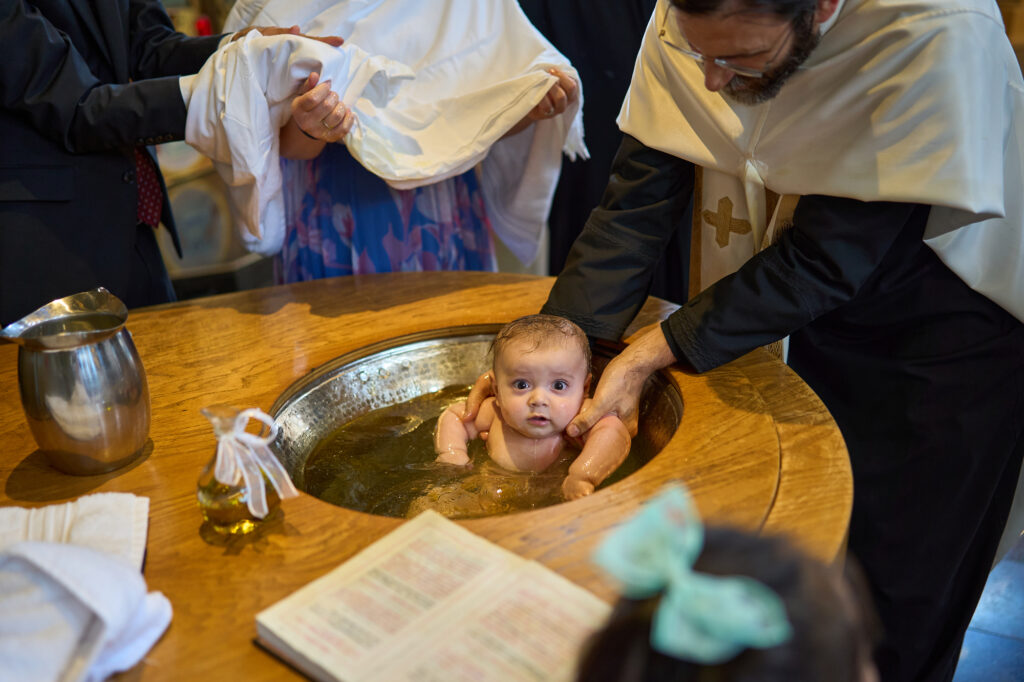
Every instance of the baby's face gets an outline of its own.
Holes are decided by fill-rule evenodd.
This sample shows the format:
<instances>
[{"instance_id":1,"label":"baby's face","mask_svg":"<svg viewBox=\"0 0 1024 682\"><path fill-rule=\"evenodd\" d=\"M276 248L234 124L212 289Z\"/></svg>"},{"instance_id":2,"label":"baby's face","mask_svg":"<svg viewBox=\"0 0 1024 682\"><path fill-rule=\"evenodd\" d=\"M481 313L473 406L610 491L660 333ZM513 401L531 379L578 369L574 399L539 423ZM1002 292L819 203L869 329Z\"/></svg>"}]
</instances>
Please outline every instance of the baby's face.
<instances>
[{"instance_id":1,"label":"baby's face","mask_svg":"<svg viewBox=\"0 0 1024 682\"><path fill-rule=\"evenodd\" d=\"M494 363L494 388L496 403L506 424L523 435L532 438L541 438L561 433L579 410L586 395L589 381L589 369L578 348L568 344L548 343L536 347L532 341L514 340L508 345Z\"/></svg>"}]
</instances>

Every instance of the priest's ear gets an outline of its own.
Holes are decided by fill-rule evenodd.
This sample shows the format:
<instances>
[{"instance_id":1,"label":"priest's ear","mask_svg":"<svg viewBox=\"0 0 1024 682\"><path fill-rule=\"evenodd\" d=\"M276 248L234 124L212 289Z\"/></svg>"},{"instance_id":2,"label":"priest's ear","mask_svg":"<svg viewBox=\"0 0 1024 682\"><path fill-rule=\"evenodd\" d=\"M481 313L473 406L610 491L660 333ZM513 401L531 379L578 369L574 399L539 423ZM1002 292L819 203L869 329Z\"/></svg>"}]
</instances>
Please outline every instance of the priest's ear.
<instances>
[{"instance_id":1,"label":"priest's ear","mask_svg":"<svg viewBox=\"0 0 1024 682\"><path fill-rule=\"evenodd\" d=\"M820 24L825 22L832 17L837 10L839 4L839 0L817 0L815 15L815 23Z\"/></svg>"}]
</instances>

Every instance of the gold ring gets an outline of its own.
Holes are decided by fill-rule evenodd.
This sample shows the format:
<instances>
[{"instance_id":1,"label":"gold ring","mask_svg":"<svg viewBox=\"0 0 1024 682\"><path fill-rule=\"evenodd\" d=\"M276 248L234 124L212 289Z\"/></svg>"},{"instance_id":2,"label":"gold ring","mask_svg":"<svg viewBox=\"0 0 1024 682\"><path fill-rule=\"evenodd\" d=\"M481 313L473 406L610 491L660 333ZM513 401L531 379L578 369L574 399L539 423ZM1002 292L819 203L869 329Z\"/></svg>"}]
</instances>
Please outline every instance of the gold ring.
<instances>
[{"instance_id":1,"label":"gold ring","mask_svg":"<svg viewBox=\"0 0 1024 682\"><path fill-rule=\"evenodd\" d=\"M332 127L330 126L326 123L326 119L321 119L321 125L327 130L331 130Z\"/></svg>"}]
</instances>

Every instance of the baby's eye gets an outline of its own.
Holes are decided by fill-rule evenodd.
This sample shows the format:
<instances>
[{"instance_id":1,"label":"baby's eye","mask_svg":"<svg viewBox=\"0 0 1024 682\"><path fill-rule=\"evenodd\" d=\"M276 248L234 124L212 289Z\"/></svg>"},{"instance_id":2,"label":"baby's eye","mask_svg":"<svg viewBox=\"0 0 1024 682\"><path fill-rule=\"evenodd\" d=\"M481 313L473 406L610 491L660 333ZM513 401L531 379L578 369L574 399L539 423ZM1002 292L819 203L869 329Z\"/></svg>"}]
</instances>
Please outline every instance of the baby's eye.
<instances>
[{"instance_id":1,"label":"baby's eye","mask_svg":"<svg viewBox=\"0 0 1024 682\"><path fill-rule=\"evenodd\" d=\"M514 388L518 390L524 390L529 388L529 383L525 380L520 379L514 381L513 384Z\"/></svg>"},{"instance_id":2,"label":"baby's eye","mask_svg":"<svg viewBox=\"0 0 1024 682\"><path fill-rule=\"evenodd\" d=\"M567 389L569 385L565 381L561 380L556 380L552 385L553 389L557 391L563 391Z\"/></svg>"}]
</instances>

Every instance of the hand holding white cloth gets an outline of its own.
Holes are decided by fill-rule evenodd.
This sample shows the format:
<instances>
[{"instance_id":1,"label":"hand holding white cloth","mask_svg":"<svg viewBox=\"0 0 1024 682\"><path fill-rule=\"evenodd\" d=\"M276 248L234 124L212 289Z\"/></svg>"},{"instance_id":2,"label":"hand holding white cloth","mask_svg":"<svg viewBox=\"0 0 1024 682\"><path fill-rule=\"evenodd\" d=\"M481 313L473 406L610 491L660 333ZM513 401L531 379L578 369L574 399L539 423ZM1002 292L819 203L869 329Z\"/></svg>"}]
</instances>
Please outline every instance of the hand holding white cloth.
<instances>
[{"instance_id":1,"label":"hand holding white cloth","mask_svg":"<svg viewBox=\"0 0 1024 682\"><path fill-rule=\"evenodd\" d=\"M97 681L134 666L161 636L171 619L171 605L159 592L146 593L146 585L140 573L121 559L88 548L68 544L25 542L13 545L0 553L0 679L34 681Z\"/></svg>"},{"instance_id":2,"label":"hand holding white cloth","mask_svg":"<svg viewBox=\"0 0 1024 682\"><path fill-rule=\"evenodd\" d=\"M538 122L507 140L501 138L537 104L558 79L548 71L553 67L579 81L573 67L528 21L514 0L443 0L425 8L409 0L342 1L329 3L257 2L237 2L225 25L229 31L249 25L298 25L309 35L342 35L347 42L337 49L303 38L283 36L265 38L250 34L214 54L195 78L183 80L182 90L190 92L186 141L212 158L231 188L248 249L265 254L277 253L285 235L276 131L287 120L289 100L310 71L319 71L358 119L344 142L355 159L396 188L409 189L453 177L481 164L481 185L494 231L524 264L535 258L561 167L561 154L587 157L582 128L582 95L559 116Z\"/></svg>"},{"instance_id":3,"label":"hand holding white cloth","mask_svg":"<svg viewBox=\"0 0 1024 682\"><path fill-rule=\"evenodd\" d=\"M182 90L189 93L186 141L211 159L218 172L228 185L241 224L243 241L250 250L269 255L279 251L284 234L284 219L278 149L278 130L290 117L290 101L311 71L319 71L322 80L332 80L333 86L348 107L354 109L357 99L370 107L383 107L393 97L395 82L412 77L408 67L381 57L371 57L361 50L351 46L344 50L298 36L262 36L253 30L242 39L231 42L211 56L197 75L182 80Z\"/></svg>"}]
</instances>

